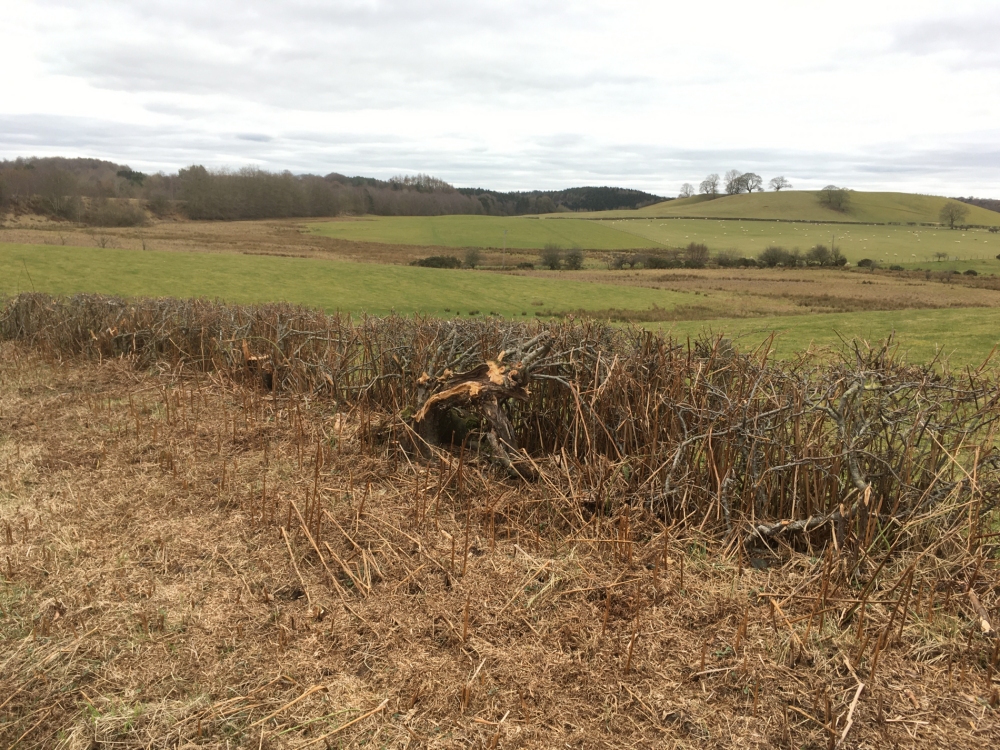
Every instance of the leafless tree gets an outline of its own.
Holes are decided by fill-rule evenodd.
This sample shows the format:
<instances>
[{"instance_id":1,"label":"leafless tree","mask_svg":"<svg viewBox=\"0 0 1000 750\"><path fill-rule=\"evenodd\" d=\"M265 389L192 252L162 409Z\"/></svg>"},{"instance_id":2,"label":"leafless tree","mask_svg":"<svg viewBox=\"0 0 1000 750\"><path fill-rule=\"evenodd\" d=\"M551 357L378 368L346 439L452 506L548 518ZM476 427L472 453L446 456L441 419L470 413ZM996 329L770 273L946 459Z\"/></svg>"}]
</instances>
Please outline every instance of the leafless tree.
<instances>
[{"instance_id":1,"label":"leafless tree","mask_svg":"<svg viewBox=\"0 0 1000 750\"><path fill-rule=\"evenodd\" d=\"M701 194L712 195L717 195L718 193L720 180L719 175L714 173L707 176L700 184L699 191Z\"/></svg>"},{"instance_id":2,"label":"leafless tree","mask_svg":"<svg viewBox=\"0 0 1000 750\"><path fill-rule=\"evenodd\" d=\"M955 201L949 201L945 203L940 212L940 217L941 223L948 224L951 229L955 228L956 223L961 224L966 218L968 214L968 207Z\"/></svg>"},{"instance_id":3,"label":"leafless tree","mask_svg":"<svg viewBox=\"0 0 1000 750\"><path fill-rule=\"evenodd\" d=\"M738 194L744 191L744 187L742 181L743 173L732 168L731 170L727 171L724 178L725 182L725 192L730 195Z\"/></svg>"},{"instance_id":4,"label":"leafless tree","mask_svg":"<svg viewBox=\"0 0 1000 750\"><path fill-rule=\"evenodd\" d=\"M783 189L792 189L792 184L783 176L773 177L769 182L769 186L773 191L777 192Z\"/></svg>"},{"instance_id":5,"label":"leafless tree","mask_svg":"<svg viewBox=\"0 0 1000 750\"><path fill-rule=\"evenodd\" d=\"M694 188L692 184L688 183L684 183L681 189L678 198L688 198L694 196Z\"/></svg>"},{"instance_id":6,"label":"leafless tree","mask_svg":"<svg viewBox=\"0 0 1000 750\"><path fill-rule=\"evenodd\" d=\"M763 181L761 177L755 173L749 172L743 174L740 178L741 187L749 193L756 191L763 191Z\"/></svg>"},{"instance_id":7,"label":"leafless tree","mask_svg":"<svg viewBox=\"0 0 1000 750\"><path fill-rule=\"evenodd\" d=\"M839 211L844 212L848 210L850 206L850 197L848 188L839 187L832 185L827 185L819 193L820 204L826 207Z\"/></svg>"}]
</instances>

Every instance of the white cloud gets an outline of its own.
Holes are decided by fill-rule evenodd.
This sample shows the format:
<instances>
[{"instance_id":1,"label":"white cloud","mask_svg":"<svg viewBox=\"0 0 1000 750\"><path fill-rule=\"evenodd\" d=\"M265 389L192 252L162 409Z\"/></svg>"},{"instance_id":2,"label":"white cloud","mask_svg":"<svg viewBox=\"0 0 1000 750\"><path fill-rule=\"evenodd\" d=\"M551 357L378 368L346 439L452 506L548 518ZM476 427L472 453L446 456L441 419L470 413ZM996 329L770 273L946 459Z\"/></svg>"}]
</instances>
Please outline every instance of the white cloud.
<instances>
[{"instance_id":1,"label":"white cloud","mask_svg":"<svg viewBox=\"0 0 1000 750\"><path fill-rule=\"evenodd\" d=\"M1000 135L1000 59L990 42L1000 25L1000 7L991 2L841 2L832 7L777 0L703 3L593 0L544 6L525 0L493 1L243 2L35 0L4 11L8 34L0 51L0 65L19 74L6 79L0 105L0 155L72 154L100 156L150 168L172 169L191 163L379 175L425 171L457 183L502 188L554 187L588 183L621 184L673 195L682 183L733 167L790 176L798 187L836 184L967 194L1000 194L1000 173L995 146Z\"/></svg>"}]
</instances>

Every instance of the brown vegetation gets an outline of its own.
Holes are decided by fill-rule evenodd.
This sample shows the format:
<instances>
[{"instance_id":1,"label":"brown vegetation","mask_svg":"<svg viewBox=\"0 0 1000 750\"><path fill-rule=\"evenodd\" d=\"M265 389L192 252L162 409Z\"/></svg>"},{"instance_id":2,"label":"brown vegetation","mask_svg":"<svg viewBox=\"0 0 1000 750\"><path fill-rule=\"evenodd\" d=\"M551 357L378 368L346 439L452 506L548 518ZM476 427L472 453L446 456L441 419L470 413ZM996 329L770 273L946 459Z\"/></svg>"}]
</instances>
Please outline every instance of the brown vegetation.
<instances>
[{"instance_id":1,"label":"brown vegetation","mask_svg":"<svg viewBox=\"0 0 1000 750\"><path fill-rule=\"evenodd\" d=\"M388 746L583 747L672 744L679 747L988 746L1000 741L997 620L997 383L987 371L952 376L895 362L885 348L854 351L840 361L772 363L716 340L690 349L642 332L591 325L517 326L490 321L348 320L283 306L236 308L203 303L24 296L7 305L0 320L4 351L0 363L2 609L0 738L21 746L230 747ZM479 365L503 377L528 372L523 400L498 401L539 481L529 483L503 470L479 439L492 428L477 420L454 446L416 439L417 415Z\"/></svg>"}]
</instances>

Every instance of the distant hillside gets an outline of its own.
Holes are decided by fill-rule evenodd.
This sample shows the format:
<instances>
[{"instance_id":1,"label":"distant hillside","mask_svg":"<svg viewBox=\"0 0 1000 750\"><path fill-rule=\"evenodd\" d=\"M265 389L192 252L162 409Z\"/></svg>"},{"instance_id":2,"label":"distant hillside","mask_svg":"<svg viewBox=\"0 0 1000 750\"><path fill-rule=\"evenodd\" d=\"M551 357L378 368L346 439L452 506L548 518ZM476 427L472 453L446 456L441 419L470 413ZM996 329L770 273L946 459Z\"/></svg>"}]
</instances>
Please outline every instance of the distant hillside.
<instances>
[{"instance_id":1,"label":"distant hillside","mask_svg":"<svg viewBox=\"0 0 1000 750\"><path fill-rule=\"evenodd\" d=\"M629 212L609 212L590 215L594 218L676 217L867 223L936 223L940 221L940 210L950 198L904 193L850 191L849 206L843 212L821 205L819 191L782 191L714 197L700 196L660 203ZM983 225L1000 225L1000 214L977 205L969 205L969 214L964 223Z\"/></svg>"},{"instance_id":2,"label":"distant hillside","mask_svg":"<svg viewBox=\"0 0 1000 750\"><path fill-rule=\"evenodd\" d=\"M964 198L959 196L956 200L992 211L996 212L1000 212L1000 200L996 199L987 199L970 197Z\"/></svg>"},{"instance_id":3,"label":"distant hillside","mask_svg":"<svg viewBox=\"0 0 1000 750\"><path fill-rule=\"evenodd\" d=\"M388 180L361 176L350 177L334 172L324 176L270 172L253 167L231 170L208 169L196 164L172 174L147 175L123 165L97 159L50 157L0 160L0 211L31 212L103 225L129 225L146 222L145 211L158 216L186 215L190 219L225 220L372 214L386 216L487 215L498 216L623 209L631 210L665 201L663 197L636 190L613 187L583 187L554 191L506 192L475 188L456 188L442 180L425 174L394 177ZM123 199L138 202L124 215L118 210ZM95 214L93 201L101 201L101 211Z\"/></svg>"},{"instance_id":4,"label":"distant hillside","mask_svg":"<svg viewBox=\"0 0 1000 750\"><path fill-rule=\"evenodd\" d=\"M646 206L663 203L671 199L632 189L603 186L599 187L587 186L554 191L499 192L475 188L458 188L459 192L482 199L487 196L500 204L514 207L507 213L522 214L551 213L561 211L584 211L633 210Z\"/></svg>"}]
</instances>

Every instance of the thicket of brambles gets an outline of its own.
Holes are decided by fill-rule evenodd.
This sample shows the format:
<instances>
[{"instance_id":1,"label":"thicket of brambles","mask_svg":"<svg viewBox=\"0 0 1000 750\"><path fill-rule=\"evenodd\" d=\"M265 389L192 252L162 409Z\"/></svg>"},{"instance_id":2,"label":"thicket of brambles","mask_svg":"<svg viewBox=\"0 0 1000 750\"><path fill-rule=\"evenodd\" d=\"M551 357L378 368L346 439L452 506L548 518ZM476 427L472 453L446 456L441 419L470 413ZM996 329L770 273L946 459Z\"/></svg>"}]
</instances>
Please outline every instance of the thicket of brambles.
<instances>
[{"instance_id":1,"label":"thicket of brambles","mask_svg":"<svg viewBox=\"0 0 1000 750\"><path fill-rule=\"evenodd\" d=\"M421 174L384 180L331 173L324 176L269 171L253 167L236 170L213 170L196 164L172 174L147 174L103 160L53 157L0 161L0 210L26 211L101 226L133 226L145 223L149 216L180 214L192 219L223 220L331 216L343 214L410 215L476 214L509 215L641 207L664 199L641 191L606 187L587 187L558 191L502 192L465 188L457 189L442 180Z\"/></svg>"},{"instance_id":2,"label":"thicket of brambles","mask_svg":"<svg viewBox=\"0 0 1000 750\"><path fill-rule=\"evenodd\" d=\"M1000 411L994 370L951 373L935 364L913 366L894 360L890 344L869 351L855 346L837 361L804 355L789 362L738 353L726 339L683 344L641 329L590 322L514 323L498 319L442 320L398 317L353 319L280 304L235 306L200 300L127 300L86 294L67 299L24 293L0 308L0 340L27 341L53 356L125 357L143 369L161 363L223 373L274 392L304 393L360 409L365 442L421 450L423 446L465 448L519 479L537 478L549 456L572 457L584 465L574 496L592 511L610 502L613 477L615 502L651 505L666 523L687 524L750 544L813 532L831 536L856 566L873 543L962 552L979 533L995 508L1000 469L995 439Z\"/></svg>"}]
</instances>

